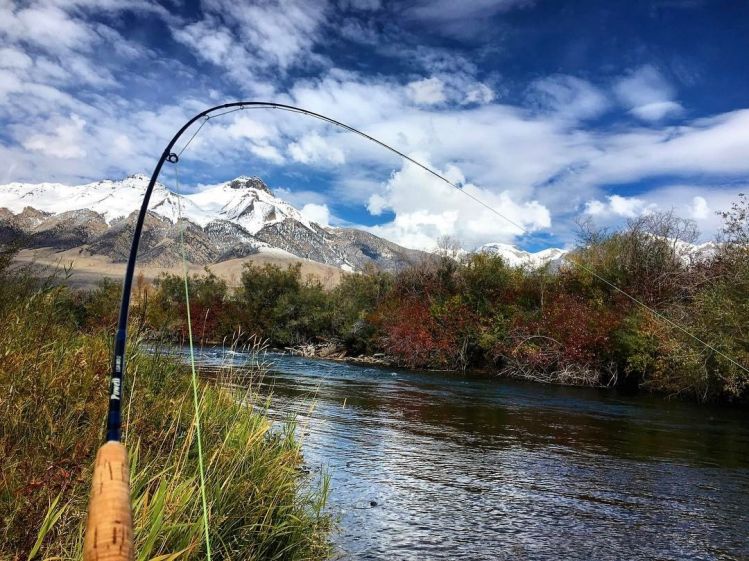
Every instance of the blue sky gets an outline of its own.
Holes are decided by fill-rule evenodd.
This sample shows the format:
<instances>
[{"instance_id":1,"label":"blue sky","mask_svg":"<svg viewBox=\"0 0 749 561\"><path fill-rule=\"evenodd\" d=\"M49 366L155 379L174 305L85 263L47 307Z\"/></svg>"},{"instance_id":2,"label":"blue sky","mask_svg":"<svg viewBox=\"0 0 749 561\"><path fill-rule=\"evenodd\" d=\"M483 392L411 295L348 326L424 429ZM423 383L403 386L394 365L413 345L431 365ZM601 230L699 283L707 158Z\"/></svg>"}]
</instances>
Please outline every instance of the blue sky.
<instances>
[{"instance_id":1,"label":"blue sky","mask_svg":"<svg viewBox=\"0 0 749 561\"><path fill-rule=\"evenodd\" d=\"M748 1L654 0L650 1L428 0L401 2L378 0L146 2L142 0L43 0L23 2L0 2L0 181L77 183L149 172L172 133L193 114L212 104L239 99L276 101L303 106L360 128L436 168L529 231L525 235L457 192L367 142L305 117L261 110L243 111L210 122L195 140L180 163L181 190L193 190L241 175L261 175L279 194L322 223L362 226L406 246L428 248L446 234L469 248L491 241L512 243L531 249L574 242L576 221L587 218L610 227L643 213L670 209L697 222L706 240L720 227L715 211L725 208L749 185L749 7ZM172 169L161 180L174 188Z\"/></svg>"}]
</instances>

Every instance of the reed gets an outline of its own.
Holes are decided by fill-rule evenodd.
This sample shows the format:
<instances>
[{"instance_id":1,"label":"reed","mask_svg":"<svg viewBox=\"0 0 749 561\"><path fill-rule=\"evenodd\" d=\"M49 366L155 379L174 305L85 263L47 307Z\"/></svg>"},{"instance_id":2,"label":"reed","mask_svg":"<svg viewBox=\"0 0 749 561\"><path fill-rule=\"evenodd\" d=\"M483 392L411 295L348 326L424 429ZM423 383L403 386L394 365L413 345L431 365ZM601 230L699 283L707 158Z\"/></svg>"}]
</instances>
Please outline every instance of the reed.
<instances>
[{"instance_id":1,"label":"reed","mask_svg":"<svg viewBox=\"0 0 749 561\"><path fill-rule=\"evenodd\" d=\"M0 270L0 454L4 461L0 477L0 559L80 559L92 462L102 435L110 357L110 338L107 330L82 330L79 323L80 303L75 292L51 284L30 286L31 280ZM331 554L328 538L331 522L324 510L328 482L305 479L300 468L302 457L292 422L274 426L264 412L268 401L256 397L245 377L243 383L221 384L201 381L201 406L213 559L267 559L282 560L325 559ZM130 456L137 560L199 559L205 557L193 415L188 372L179 362L163 354L143 352L137 342L131 347L124 433Z\"/></svg>"}]
</instances>

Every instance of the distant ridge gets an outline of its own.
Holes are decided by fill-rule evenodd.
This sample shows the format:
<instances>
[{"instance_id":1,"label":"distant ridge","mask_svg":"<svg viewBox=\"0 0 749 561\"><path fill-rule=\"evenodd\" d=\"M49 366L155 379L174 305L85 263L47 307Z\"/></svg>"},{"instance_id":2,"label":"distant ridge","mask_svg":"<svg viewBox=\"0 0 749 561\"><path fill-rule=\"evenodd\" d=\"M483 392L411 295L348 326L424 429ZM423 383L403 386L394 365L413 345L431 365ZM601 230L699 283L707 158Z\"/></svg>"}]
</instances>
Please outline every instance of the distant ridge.
<instances>
[{"instance_id":1,"label":"distant ridge","mask_svg":"<svg viewBox=\"0 0 749 561\"><path fill-rule=\"evenodd\" d=\"M540 267L548 263L561 262L568 251L560 248L548 248L534 253L523 250L509 244L497 243L488 243L480 247L477 252L501 256L510 266L526 266L534 268Z\"/></svg>"},{"instance_id":2,"label":"distant ridge","mask_svg":"<svg viewBox=\"0 0 749 561\"><path fill-rule=\"evenodd\" d=\"M348 228L324 227L307 219L300 211L276 196L263 180L257 177L242 176L227 182L207 187L194 194L177 194L169 191L163 184L157 183L153 192L139 252L139 262L166 267L172 266L180 260L178 217L187 222L185 231L189 261L194 264L207 265L264 252L310 260L347 271L359 271L369 266L381 270L396 271L423 258L426 253L405 248L364 231ZM116 262L123 262L127 257L135 221L148 181L145 175L133 175L119 181L107 180L74 186L52 183L31 184L15 183L0 186L0 241L20 240L24 248L78 249L89 254L106 256Z\"/></svg>"}]
</instances>

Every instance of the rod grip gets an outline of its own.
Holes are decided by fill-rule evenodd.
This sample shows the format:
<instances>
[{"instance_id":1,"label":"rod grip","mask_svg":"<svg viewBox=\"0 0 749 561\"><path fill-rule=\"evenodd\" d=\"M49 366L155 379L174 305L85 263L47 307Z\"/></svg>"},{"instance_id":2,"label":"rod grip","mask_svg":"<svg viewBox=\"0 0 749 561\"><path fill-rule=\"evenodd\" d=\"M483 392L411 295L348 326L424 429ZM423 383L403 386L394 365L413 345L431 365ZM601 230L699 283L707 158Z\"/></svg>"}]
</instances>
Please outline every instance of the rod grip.
<instances>
[{"instance_id":1,"label":"rod grip","mask_svg":"<svg viewBox=\"0 0 749 561\"><path fill-rule=\"evenodd\" d=\"M129 472L126 448L121 442L109 441L100 448L96 456L84 543L84 561L130 561L134 560L132 517L130 502Z\"/></svg>"}]
</instances>

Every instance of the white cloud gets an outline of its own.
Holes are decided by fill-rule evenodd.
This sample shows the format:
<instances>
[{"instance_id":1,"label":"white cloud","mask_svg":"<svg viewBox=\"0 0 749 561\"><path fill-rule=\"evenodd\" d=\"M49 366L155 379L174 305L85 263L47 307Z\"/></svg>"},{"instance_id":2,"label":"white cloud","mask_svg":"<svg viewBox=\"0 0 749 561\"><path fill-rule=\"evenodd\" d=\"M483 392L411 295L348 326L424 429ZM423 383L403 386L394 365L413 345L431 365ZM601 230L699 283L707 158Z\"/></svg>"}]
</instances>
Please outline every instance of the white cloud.
<instances>
[{"instance_id":1,"label":"white cloud","mask_svg":"<svg viewBox=\"0 0 749 561\"><path fill-rule=\"evenodd\" d=\"M303 206L300 211L305 218L324 227L328 227L330 222L331 214L327 205L323 204L308 203Z\"/></svg>"},{"instance_id":2,"label":"white cloud","mask_svg":"<svg viewBox=\"0 0 749 561\"><path fill-rule=\"evenodd\" d=\"M654 66L646 65L632 72L627 76L617 81L613 89L619 99L634 115L643 120L650 121L658 121L668 116L675 116L682 112L683 107L673 99L675 94L674 89Z\"/></svg>"},{"instance_id":3,"label":"white cloud","mask_svg":"<svg viewBox=\"0 0 749 561\"><path fill-rule=\"evenodd\" d=\"M426 105L432 105L442 103L447 100L444 90L444 83L438 77L430 77L409 83L406 88L408 97L417 104Z\"/></svg>"},{"instance_id":4,"label":"white cloud","mask_svg":"<svg viewBox=\"0 0 749 561\"><path fill-rule=\"evenodd\" d=\"M584 119L598 116L609 108L610 103L603 92L598 88L586 81L572 76L564 75L554 75L537 80L530 85L530 98L531 102L564 118L577 119Z\"/></svg>"},{"instance_id":5,"label":"white cloud","mask_svg":"<svg viewBox=\"0 0 749 561\"><path fill-rule=\"evenodd\" d=\"M236 37L227 29L222 28L220 22L214 18L209 16L204 19L180 28L173 29L174 38L194 49L197 56L217 65L228 64L233 56L238 63L243 63L245 58L245 51L237 43Z\"/></svg>"},{"instance_id":6,"label":"white cloud","mask_svg":"<svg viewBox=\"0 0 749 561\"><path fill-rule=\"evenodd\" d=\"M341 119L354 126L364 126L385 120L389 114L400 114L404 111L405 101L394 81L383 78L368 78L355 73L334 69L318 78L297 80L291 88L288 95L288 101L306 109ZM307 130L309 126L308 121L295 117L293 122Z\"/></svg>"},{"instance_id":7,"label":"white cloud","mask_svg":"<svg viewBox=\"0 0 749 561\"><path fill-rule=\"evenodd\" d=\"M636 197L625 197L618 195L612 195L607 197L607 203L596 199L586 202L585 213L596 217L608 217L613 216L618 217L633 218L651 211L655 205L649 204L645 201Z\"/></svg>"},{"instance_id":8,"label":"white cloud","mask_svg":"<svg viewBox=\"0 0 749 561\"><path fill-rule=\"evenodd\" d=\"M671 101L661 101L646 104L632 108L631 111L633 114L641 119L648 121L658 121L669 115L675 115L681 113L683 109L679 103Z\"/></svg>"},{"instance_id":9,"label":"white cloud","mask_svg":"<svg viewBox=\"0 0 749 561\"><path fill-rule=\"evenodd\" d=\"M206 0L202 3L203 19L185 25L177 20L170 21L173 37L194 51L195 55L223 68L242 87L251 90L259 80L259 74L267 75L269 71L284 71L296 65L325 65L325 58L315 54L313 48L322 36L322 29L328 9L327 0L308 2L304 0L263 0L251 3L237 2L230 0Z\"/></svg>"},{"instance_id":10,"label":"white cloud","mask_svg":"<svg viewBox=\"0 0 749 561\"><path fill-rule=\"evenodd\" d=\"M489 104L496 98L495 92L487 84L477 81L472 73L463 71L451 72L441 70L431 77L412 81L406 84L404 92L407 99L418 105L426 107L431 106L438 106L447 102L458 105Z\"/></svg>"},{"instance_id":11,"label":"white cloud","mask_svg":"<svg viewBox=\"0 0 749 561\"><path fill-rule=\"evenodd\" d=\"M46 155L64 159L71 159L82 158L86 156L86 151L81 145L82 133L86 125L85 121L76 115L71 115L69 121L60 123L53 127L49 133L38 133L31 136L23 142L23 146L29 150L42 153Z\"/></svg>"},{"instance_id":12,"label":"white cloud","mask_svg":"<svg viewBox=\"0 0 749 561\"><path fill-rule=\"evenodd\" d=\"M328 163L336 165L342 165L346 160L344 153L341 149L328 143L328 142L316 133L305 135L299 142L294 142L289 145L289 153L295 161L306 164L323 163Z\"/></svg>"},{"instance_id":13,"label":"white cloud","mask_svg":"<svg viewBox=\"0 0 749 561\"><path fill-rule=\"evenodd\" d=\"M475 40L484 33L493 30L491 17L496 14L532 5L535 0L473 0L469 2L457 2L453 0L419 0L408 3L403 15L405 19L422 23L449 36L461 39Z\"/></svg>"},{"instance_id":14,"label":"white cloud","mask_svg":"<svg viewBox=\"0 0 749 561\"><path fill-rule=\"evenodd\" d=\"M598 184L634 181L642 178L662 175L745 174L749 172L749 121L749 108L685 123L677 127L668 127L661 129L630 129L597 136L590 141L598 153L590 158L584 169L574 176L570 177L570 181Z\"/></svg>"},{"instance_id":15,"label":"white cloud","mask_svg":"<svg viewBox=\"0 0 749 561\"><path fill-rule=\"evenodd\" d=\"M408 247L423 249L434 249L439 238L447 235L472 248L490 241L509 241L527 231L531 232L551 227L551 217L547 208L535 201L517 202L507 190L499 192L468 183L463 185L462 193L412 164L406 163L385 185L383 191L370 197L369 208L374 215L388 209L396 215L390 223L369 228L369 230ZM463 173L456 167L452 165L442 172L451 182L464 183ZM468 197L465 193L484 202L500 215L494 213ZM499 215L523 227L519 228Z\"/></svg>"},{"instance_id":16,"label":"white cloud","mask_svg":"<svg viewBox=\"0 0 749 561\"><path fill-rule=\"evenodd\" d=\"M27 69L31 66L33 62L32 58L20 50L14 48L7 47L3 48L0 48L0 67L5 68Z\"/></svg>"},{"instance_id":17,"label":"white cloud","mask_svg":"<svg viewBox=\"0 0 749 561\"><path fill-rule=\"evenodd\" d=\"M487 104L493 101L496 96L494 91L488 86L482 83L477 83L470 86L467 90L463 102L466 104Z\"/></svg>"},{"instance_id":18,"label":"white cloud","mask_svg":"<svg viewBox=\"0 0 749 561\"><path fill-rule=\"evenodd\" d=\"M701 232L701 241L713 240L723 224L718 212L730 208L731 203L737 199L739 193L747 190L748 185L732 185L728 186L709 184L707 185L671 185L658 188L636 197L627 197L612 195L599 199L592 199L587 202L583 212L594 220L597 224L616 227L620 225L627 219L658 211L673 211L676 216L693 220Z\"/></svg>"},{"instance_id":19,"label":"white cloud","mask_svg":"<svg viewBox=\"0 0 749 561\"><path fill-rule=\"evenodd\" d=\"M327 198L325 194L318 191L306 190L294 190L283 187L274 187L273 192L274 190L275 195L297 208L301 208L307 204L327 205Z\"/></svg>"},{"instance_id":20,"label":"white cloud","mask_svg":"<svg viewBox=\"0 0 749 561\"><path fill-rule=\"evenodd\" d=\"M675 176L684 182L743 181L749 173L749 108L695 120L684 119L674 88L653 66L642 67L613 84L613 94L577 77L556 75L540 78L527 89L532 110L502 102L506 85L499 76L484 74L475 61L450 50L384 41L370 14L362 29L378 38L378 53L410 64L409 71L426 77L409 83L403 75L370 74L338 69L317 50L339 32L328 4L288 0L263 0L253 3L207 0L197 21L188 21L139 0L36 0L21 4L0 1L0 113L4 131L0 142L1 180L79 182L149 170L168 139L185 120L210 103L238 95L268 98L299 105L344 121L408 153L418 153L442 169L460 168L459 181L469 180L467 189L530 229L550 231L552 209L556 235L584 208L602 220L620 220L650 207L668 208L670 195L682 215L695 217L707 232L716 229L715 213L727 199L727 187L716 186L642 190L635 199L608 200L619 184ZM467 242L513 240L517 230L486 210L463 207L471 201L456 191L445 195L425 177L414 176L395 156L366 141L296 114L260 110L240 112L210 121L186 152L182 169L218 174L253 161L263 174L275 165L300 163L326 170L331 190L319 198L288 192L296 206L337 204L366 205L374 216L392 211L396 218L376 230L410 245L425 247L446 232ZM154 11L198 58L219 67L206 77L175 59L163 62L163 54L127 39L107 24L118 11L134 5ZM418 19L420 8L444 8L421 16L441 18L439 25L450 27L449 18L460 28L477 9L493 15L523 2L482 0L474 4L440 1L416 3L409 16ZM607 111L611 99L620 102L647 126L622 124L609 128L585 122ZM59 22L61 41L52 41L50 30ZM664 126L662 119L679 116L675 126ZM42 21L30 21L30 12L42 15ZM384 181L394 169L400 172L389 181Z\"/></svg>"},{"instance_id":21,"label":"white cloud","mask_svg":"<svg viewBox=\"0 0 749 561\"><path fill-rule=\"evenodd\" d=\"M367 204L367 208L371 215L377 216L381 215L388 207L388 201L382 195L378 193L373 193L369 198Z\"/></svg>"},{"instance_id":22,"label":"white cloud","mask_svg":"<svg viewBox=\"0 0 749 561\"><path fill-rule=\"evenodd\" d=\"M254 154L264 159L272 162L276 164L283 164L286 160L276 147L266 144L254 144L250 146L250 151Z\"/></svg>"},{"instance_id":23,"label":"white cloud","mask_svg":"<svg viewBox=\"0 0 749 561\"><path fill-rule=\"evenodd\" d=\"M245 115L241 115L236 117L226 126L225 130L233 139L250 139L258 141L277 137L278 133L276 127L270 126L263 122Z\"/></svg>"},{"instance_id":24,"label":"white cloud","mask_svg":"<svg viewBox=\"0 0 749 561\"><path fill-rule=\"evenodd\" d=\"M0 12L0 20L6 23L0 23L0 31L15 40L20 40L53 51L63 48L72 49L88 49L95 41L97 36L93 29L84 22L70 16L63 10L55 6L48 6L39 5L15 10L11 8Z\"/></svg>"},{"instance_id":25,"label":"white cloud","mask_svg":"<svg viewBox=\"0 0 749 561\"><path fill-rule=\"evenodd\" d=\"M705 198L701 196L694 196L692 199L692 203L691 208L690 217L696 220L703 220L709 217L711 210Z\"/></svg>"}]
</instances>

